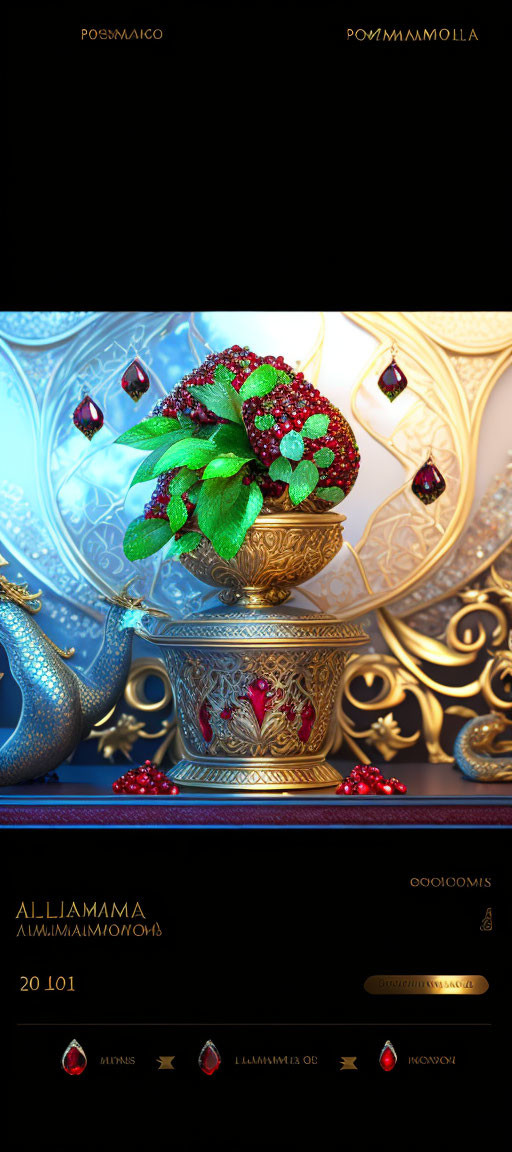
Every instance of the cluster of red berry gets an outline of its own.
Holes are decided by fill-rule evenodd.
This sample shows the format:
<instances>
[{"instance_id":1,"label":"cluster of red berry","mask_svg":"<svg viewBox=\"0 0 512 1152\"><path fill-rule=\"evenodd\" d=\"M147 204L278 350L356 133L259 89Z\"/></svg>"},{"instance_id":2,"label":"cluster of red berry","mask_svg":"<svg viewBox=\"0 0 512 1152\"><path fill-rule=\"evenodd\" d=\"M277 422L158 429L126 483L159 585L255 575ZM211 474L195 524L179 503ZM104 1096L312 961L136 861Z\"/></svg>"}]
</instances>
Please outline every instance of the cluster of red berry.
<instances>
[{"instance_id":1,"label":"cluster of red berry","mask_svg":"<svg viewBox=\"0 0 512 1152\"><path fill-rule=\"evenodd\" d=\"M360 463L359 453L352 430L342 414L307 381L301 372L295 373L281 356L258 356L248 348L235 345L225 351L210 354L199 367L182 378L169 395L157 403L150 414L176 418L179 411L198 424L221 424L227 422L215 414L190 393L189 388L213 383L215 370L222 365L235 374L231 385L238 392L249 375L262 364L270 364L290 377L290 383L283 382L264 397L255 397L243 402L242 415L251 446L261 464L253 462L244 477L244 484L257 483L266 499L279 499L285 488L285 484L270 477L267 470L280 453L280 441L290 430L300 431L310 416L324 414L330 418L326 435L305 440L304 458L312 461L320 449L330 449L324 454L331 463L318 464L319 473L318 488L340 487L340 499L349 492L356 480ZM156 488L144 511L145 519L166 518L169 499L169 482L179 469L174 469L159 478ZM272 417L273 425L266 429L257 428L256 417ZM187 527L195 509L185 492L182 497L188 513Z\"/></svg>"},{"instance_id":2,"label":"cluster of red berry","mask_svg":"<svg viewBox=\"0 0 512 1152\"><path fill-rule=\"evenodd\" d=\"M356 794L363 795L377 794L384 795L391 795L395 793L404 794L407 790L406 785L394 777L386 778L378 767L365 765L356 765L349 775L345 777L336 789L336 794L352 795Z\"/></svg>"},{"instance_id":3,"label":"cluster of red berry","mask_svg":"<svg viewBox=\"0 0 512 1152\"><path fill-rule=\"evenodd\" d=\"M322 414L329 416L328 432L316 438L306 438L304 446L304 459L314 460L316 453L323 449L330 449L330 462L323 466L319 463L319 476L318 487L338 487L343 490L340 496L349 492L357 477L360 461L359 454L352 429L337 408L304 378L302 373L292 374L292 383L278 385L270 394L245 401L242 411L244 422L252 448L266 468L280 455L280 442L287 433L293 430L300 432L309 417ZM269 416L275 421L268 430L259 430L256 424L256 417Z\"/></svg>"},{"instance_id":4,"label":"cluster of red berry","mask_svg":"<svg viewBox=\"0 0 512 1152\"><path fill-rule=\"evenodd\" d=\"M160 415L176 418L179 411L199 424L225 423L227 422L208 409L188 391L190 386L199 386L213 383L215 370L221 366L236 374L231 382L234 389L238 392L246 379L256 368L263 364L268 364L293 376L292 369L284 361L283 356L275 357L271 356L261 357L252 352L249 348L235 345L223 351L210 353L203 363L191 373L186 374L169 395L159 402L152 411L152 415Z\"/></svg>"},{"instance_id":5,"label":"cluster of red berry","mask_svg":"<svg viewBox=\"0 0 512 1152\"><path fill-rule=\"evenodd\" d=\"M171 783L164 772L148 759L146 762L138 768L131 769L115 781L112 786L114 792L127 794L138 795L150 794L155 795L176 795L180 792L178 786Z\"/></svg>"}]
</instances>

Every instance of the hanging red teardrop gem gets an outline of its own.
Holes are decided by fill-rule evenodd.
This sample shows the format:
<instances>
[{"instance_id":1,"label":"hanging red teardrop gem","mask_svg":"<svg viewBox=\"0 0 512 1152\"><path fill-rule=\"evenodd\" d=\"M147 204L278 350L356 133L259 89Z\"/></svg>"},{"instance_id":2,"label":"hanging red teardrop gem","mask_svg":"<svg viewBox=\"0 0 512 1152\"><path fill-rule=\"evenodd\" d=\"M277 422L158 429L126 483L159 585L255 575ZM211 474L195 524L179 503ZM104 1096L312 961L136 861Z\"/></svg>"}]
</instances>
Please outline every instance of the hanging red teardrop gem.
<instances>
[{"instance_id":1,"label":"hanging red teardrop gem","mask_svg":"<svg viewBox=\"0 0 512 1152\"><path fill-rule=\"evenodd\" d=\"M388 1040L380 1053L379 1062L381 1068L385 1071L389 1071L394 1069L398 1059L397 1054L392 1044Z\"/></svg>"},{"instance_id":2,"label":"hanging red teardrop gem","mask_svg":"<svg viewBox=\"0 0 512 1152\"><path fill-rule=\"evenodd\" d=\"M86 1053L76 1039L72 1041L65 1051L62 1058L62 1067L68 1074L76 1076L81 1074L85 1070L87 1063Z\"/></svg>"},{"instance_id":3,"label":"hanging red teardrop gem","mask_svg":"<svg viewBox=\"0 0 512 1152\"><path fill-rule=\"evenodd\" d=\"M148 376L140 362L136 359L128 366L123 375L121 382L123 388L132 399L136 402L147 392L150 386L150 381Z\"/></svg>"},{"instance_id":4,"label":"hanging red teardrop gem","mask_svg":"<svg viewBox=\"0 0 512 1152\"><path fill-rule=\"evenodd\" d=\"M103 425L104 419L102 411L89 395L86 395L76 408L73 414L73 421L76 426L90 441Z\"/></svg>"},{"instance_id":5,"label":"hanging red teardrop gem","mask_svg":"<svg viewBox=\"0 0 512 1152\"><path fill-rule=\"evenodd\" d=\"M404 391L407 386L407 379L405 375L393 359L380 376L378 382L378 386L384 394L391 402Z\"/></svg>"},{"instance_id":6,"label":"hanging red teardrop gem","mask_svg":"<svg viewBox=\"0 0 512 1152\"><path fill-rule=\"evenodd\" d=\"M221 1062L221 1058L217 1049L210 1039L202 1048L198 1060L199 1066L204 1073L210 1076L219 1068Z\"/></svg>"},{"instance_id":7,"label":"hanging red teardrop gem","mask_svg":"<svg viewBox=\"0 0 512 1152\"><path fill-rule=\"evenodd\" d=\"M445 480L430 458L417 472L412 482L412 490L417 497L425 504L429 504L437 500L445 490L446 486Z\"/></svg>"}]
</instances>

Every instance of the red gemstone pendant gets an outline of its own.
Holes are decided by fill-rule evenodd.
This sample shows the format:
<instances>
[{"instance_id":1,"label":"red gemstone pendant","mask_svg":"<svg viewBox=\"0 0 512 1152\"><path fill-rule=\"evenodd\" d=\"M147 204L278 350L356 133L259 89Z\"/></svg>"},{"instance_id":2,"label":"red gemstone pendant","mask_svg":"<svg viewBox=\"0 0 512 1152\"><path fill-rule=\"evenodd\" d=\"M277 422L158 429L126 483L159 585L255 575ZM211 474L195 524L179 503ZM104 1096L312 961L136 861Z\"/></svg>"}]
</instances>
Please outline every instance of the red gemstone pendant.
<instances>
[{"instance_id":1,"label":"red gemstone pendant","mask_svg":"<svg viewBox=\"0 0 512 1152\"><path fill-rule=\"evenodd\" d=\"M412 490L417 497L425 504L430 504L439 498L445 490L446 486L445 480L434 464L430 456L429 458L416 474L412 482Z\"/></svg>"},{"instance_id":2,"label":"red gemstone pendant","mask_svg":"<svg viewBox=\"0 0 512 1152\"><path fill-rule=\"evenodd\" d=\"M85 1070L87 1063L86 1055L83 1049L76 1040L72 1040L66 1049L62 1057L62 1067L68 1074L76 1076L81 1074Z\"/></svg>"},{"instance_id":3,"label":"red gemstone pendant","mask_svg":"<svg viewBox=\"0 0 512 1152\"><path fill-rule=\"evenodd\" d=\"M150 386L150 381L148 376L140 362L136 359L128 366L123 375L121 383L123 388L132 399L136 402L147 392Z\"/></svg>"},{"instance_id":4,"label":"red gemstone pendant","mask_svg":"<svg viewBox=\"0 0 512 1152\"><path fill-rule=\"evenodd\" d=\"M397 1054L392 1044L388 1040L380 1053L379 1062L381 1068L385 1071L389 1071L394 1069L398 1059Z\"/></svg>"},{"instance_id":5,"label":"red gemstone pendant","mask_svg":"<svg viewBox=\"0 0 512 1152\"><path fill-rule=\"evenodd\" d=\"M210 1039L202 1048L198 1060L199 1066L204 1073L210 1076L217 1071L221 1062L220 1054Z\"/></svg>"},{"instance_id":6,"label":"red gemstone pendant","mask_svg":"<svg viewBox=\"0 0 512 1152\"><path fill-rule=\"evenodd\" d=\"M89 395L86 395L76 408L73 414L73 421L76 426L90 441L103 425L104 419L101 409L97 406Z\"/></svg>"},{"instance_id":7,"label":"red gemstone pendant","mask_svg":"<svg viewBox=\"0 0 512 1152\"><path fill-rule=\"evenodd\" d=\"M407 378L393 359L378 379L378 385L382 392L391 402L404 391L407 386Z\"/></svg>"}]
</instances>

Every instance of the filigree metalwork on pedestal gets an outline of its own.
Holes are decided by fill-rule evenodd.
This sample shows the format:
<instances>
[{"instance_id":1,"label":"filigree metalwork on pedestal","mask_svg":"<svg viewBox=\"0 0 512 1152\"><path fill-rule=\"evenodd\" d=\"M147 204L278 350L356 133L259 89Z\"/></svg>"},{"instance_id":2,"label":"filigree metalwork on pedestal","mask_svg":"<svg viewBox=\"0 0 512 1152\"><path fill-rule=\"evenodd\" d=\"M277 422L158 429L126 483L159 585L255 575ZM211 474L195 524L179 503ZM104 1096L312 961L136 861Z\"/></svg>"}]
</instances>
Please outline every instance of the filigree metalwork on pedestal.
<instances>
[{"instance_id":1,"label":"filigree metalwork on pedestal","mask_svg":"<svg viewBox=\"0 0 512 1152\"><path fill-rule=\"evenodd\" d=\"M158 627L157 639L164 653L176 697L177 714L185 755L169 773L173 781L183 784L213 788L238 788L260 790L318 788L338 783L338 774L325 760L333 741L334 705L341 676L350 651L367 640L362 627L292 606L286 609L249 610L244 607L212 610L195 618Z\"/></svg>"}]
</instances>

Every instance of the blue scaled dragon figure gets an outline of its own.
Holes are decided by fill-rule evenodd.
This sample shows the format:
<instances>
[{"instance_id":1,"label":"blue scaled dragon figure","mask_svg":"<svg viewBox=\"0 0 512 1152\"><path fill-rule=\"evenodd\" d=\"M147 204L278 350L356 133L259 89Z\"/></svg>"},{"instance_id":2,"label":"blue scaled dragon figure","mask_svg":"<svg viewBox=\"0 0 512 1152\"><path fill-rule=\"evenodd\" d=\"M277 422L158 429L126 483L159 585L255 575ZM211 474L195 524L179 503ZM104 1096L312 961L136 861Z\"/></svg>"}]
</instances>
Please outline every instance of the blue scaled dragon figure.
<instances>
[{"instance_id":1,"label":"blue scaled dragon figure","mask_svg":"<svg viewBox=\"0 0 512 1152\"><path fill-rule=\"evenodd\" d=\"M478 716L468 721L459 732L455 740L454 754L457 765L466 776L473 780L482 782L497 781L512 781L512 741L498 741L498 737L505 732L506 728L512 721L504 716L496 713Z\"/></svg>"},{"instance_id":2,"label":"blue scaled dragon figure","mask_svg":"<svg viewBox=\"0 0 512 1152\"><path fill-rule=\"evenodd\" d=\"M11 672L22 692L22 709L16 729L0 748L0 785L19 784L47 774L69 757L95 724L114 708L123 690L130 667L134 624L144 611L142 600L129 597L125 588L112 598L105 624L103 642L99 652L87 671L72 668L67 662L74 654L74 649L64 652L46 635L34 617L41 607L41 592L29 594L26 585L12 583L0 574L0 643L6 650Z\"/></svg>"}]
</instances>

